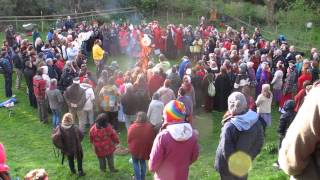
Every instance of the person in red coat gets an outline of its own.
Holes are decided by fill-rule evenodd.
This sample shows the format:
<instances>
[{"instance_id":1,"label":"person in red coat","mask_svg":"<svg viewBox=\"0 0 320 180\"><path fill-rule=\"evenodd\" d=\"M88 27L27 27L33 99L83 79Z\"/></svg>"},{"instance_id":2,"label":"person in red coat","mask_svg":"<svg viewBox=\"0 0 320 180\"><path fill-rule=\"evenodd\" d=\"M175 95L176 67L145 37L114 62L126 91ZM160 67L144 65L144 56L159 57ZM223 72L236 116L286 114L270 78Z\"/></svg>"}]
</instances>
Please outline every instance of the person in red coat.
<instances>
[{"instance_id":1,"label":"person in red coat","mask_svg":"<svg viewBox=\"0 0 320 180\"><path fill-rule=\"evenodd\" d=\"M115 172L119 171L115 169L114 165L113 154L116 149L116 145L120 143L119 138L116 132L108 121L107 119L107 115L103 113L102 113L97 116L96 122L91 128L89 134L90 139L90 143L93 144L94 149L99 161L100 169L103 172L107 171L106 170L106 158L107 160L109 169L111 172Z\"/></svg>"},{"instance_id":2,"label":"person in red coat","mask_svg":"<svg viewBox=\"0 0 320 180\"><path fill-rule=\"evenodd\" d=\"M297 92L301 92L299 91L303 89L303 83L306 81L312 81L312 76L310 72L308 71L310 70L306 70L302 72L302 74L298 79L298 85L297 83L298 87Z\"/></svg>"},{"instance_id":3,"label":"person in red coat","mask_svg":"<svg viewBox=\"0 0 320 180\"><path fill-rule=\"evenodd\" d=\"M149 94L151 95L155 92L162 86L165 79L160 75L159 69L155 69L152 76L151 77L148 83Z\"/></svg>"},{"instance_id":4,"label":"person in red coat","mask_svg":"<svg viewBox=\"0 0 320 180\"><path fill-rule=\"evenodd\" d=\"M307 94L308 90L307 91L308 87L307 89L308 85L310 88L311 84L311 81L308 80L303 82L303 87L294 98L295 104L294 111L297 112L298 112L298 111L303 103L304 101L304 99Z\"/></svg>"},{"instance_id":5,"label":"person in red coat","mask_svg":"<svg viewBox=\"0 0 320 180\"><path fill-rule=\"evenodd\" d=\"M175 45L177 49L178 56L180 57L183 49L183 27L182 23L179 27L174 29L175 35Z\"/></svg>"},{"instance_id":6,"label":"person in red coat","mask_svg":"<svg viewBox=\"0 0 320 180\"><path fill-rule=\"evenodd\" d=\"M119 33L119 42L121 49L122 53L126 53L125 52L129 43L129 34L127 30L123 27L121 27Z\"/></svg>"},{"instance_id":7,"label":"person in red coat","mask_svg":"<svg viewBox=\"0 0 320 180\"><path fill-rule=\"evenodd\" d=\"M155 49L161 49L161 45L162 31L160 27L156 24L154 28L153 29L153 33L154 39Z\"/></svg>"},{"instance_id":8,"label":"person in red coat","mask_svg":"<svg viewBox=\"0 0 320 180\"><path fill-rule=\"evenodd\" d=\"M38 110L38 114L39 116L40 122L47 123L48 121L48 110L47 103L45 99L46 83L46 81L42 78L43 70L42 68L39 68L37 71L36 75L33 78L33 88L34 94L36 98Z\"/></svg>"},{"instance_id":9,"label":"person in red coat","mask_svg":"<svg viewBox=\"0 0 320 180\"><path fill-rule=\"evenodd\" d=\"M152 124L148 122L146 113L144 112L138 112L136 121L129 127L127 140L128 142L128 146L132 156L133 164L134 171L136 180L141 180L145 179L146 169L146 160L149 160L149 157L155 136L155 133Z\"/></svg>"}]
</instances>

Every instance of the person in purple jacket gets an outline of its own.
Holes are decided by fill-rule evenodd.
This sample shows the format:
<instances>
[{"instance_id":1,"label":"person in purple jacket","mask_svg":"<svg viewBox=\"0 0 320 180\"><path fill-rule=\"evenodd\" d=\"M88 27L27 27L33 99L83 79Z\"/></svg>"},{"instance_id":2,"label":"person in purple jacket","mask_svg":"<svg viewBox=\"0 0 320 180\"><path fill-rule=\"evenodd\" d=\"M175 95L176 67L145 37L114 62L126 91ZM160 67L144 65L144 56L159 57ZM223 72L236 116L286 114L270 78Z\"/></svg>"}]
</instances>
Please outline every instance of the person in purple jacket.
<instances>
[{"instance_id":1,"label":"person in purple jacket","mask_svg":"<svg viewBox=\"0 0 320 180\"><path fill-rule=\"evenodd\" d=\"M163 112L164 122L162 128L160 132L156 137L152 147L149 163L149 170L154 173L154 180L187 180L188 178L189 167L192 163L196 161L199 155L199 147L196 132L192 128L190 124L185 122L186 114L186 109L183 103L176 100L171 100L165 107Z\"/></svg>"}]
</instances>

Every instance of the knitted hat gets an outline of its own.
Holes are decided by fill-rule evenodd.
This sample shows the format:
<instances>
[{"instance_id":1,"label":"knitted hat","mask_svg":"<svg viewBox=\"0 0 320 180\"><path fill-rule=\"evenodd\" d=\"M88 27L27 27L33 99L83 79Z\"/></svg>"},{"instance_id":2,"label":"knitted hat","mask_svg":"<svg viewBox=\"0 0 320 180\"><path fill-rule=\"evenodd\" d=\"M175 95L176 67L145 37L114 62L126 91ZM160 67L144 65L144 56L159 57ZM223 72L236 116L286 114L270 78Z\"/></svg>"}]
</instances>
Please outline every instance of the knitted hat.
<instances>
[{"instance_id":1,"label":"knitted hat","mask_svg":"<svg viewBox=\"0 0 320 180\"><path fill-rule=\"evenodd\" d=\"M228 98L228 111L233 115L239 115L247 111L248 109L247 101L245 95L240 92L233 92Z\"/></svg>"},{"instance_id":2,"label":"knitted hat","mask_svg":"<svg viewBox=\"0 0 320 180\"><path fill-rule=\"evenodd\" d=\"M186 110L185 105L181 102L176 100L172 100L164 107L163 114L165 124L171 124L184 122L186 114Z\"/></svg>"}]
</instances>

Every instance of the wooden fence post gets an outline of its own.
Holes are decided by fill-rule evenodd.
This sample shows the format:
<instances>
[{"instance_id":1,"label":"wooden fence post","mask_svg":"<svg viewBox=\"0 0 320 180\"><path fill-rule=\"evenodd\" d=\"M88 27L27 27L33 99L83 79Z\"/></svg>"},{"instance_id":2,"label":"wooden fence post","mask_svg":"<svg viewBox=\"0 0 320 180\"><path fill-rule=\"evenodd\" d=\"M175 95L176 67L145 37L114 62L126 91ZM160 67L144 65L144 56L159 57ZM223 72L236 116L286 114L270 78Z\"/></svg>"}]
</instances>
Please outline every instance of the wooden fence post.
<instances>
[{"instance_id":1,"label":"wooden fence post","mask_svg":"<svg viewBox=\"0 0 320 180\"><path fill-rule=\"evenodd\" d=\"M17 33L19 31L18 28L18 23L17 19L18 20L16 15L15 20L15 24Z\"/></svg>"},{"instance_id":2,"label":"wooden fence post","mask_svg":"<svg viewBox=\"0 0 320 180\"><path fill-rule=\"evenodd\" d=\"M41 9L41 32L44 32L44 26L43 17L43 13Z\"/></svg>"}]
</instances>

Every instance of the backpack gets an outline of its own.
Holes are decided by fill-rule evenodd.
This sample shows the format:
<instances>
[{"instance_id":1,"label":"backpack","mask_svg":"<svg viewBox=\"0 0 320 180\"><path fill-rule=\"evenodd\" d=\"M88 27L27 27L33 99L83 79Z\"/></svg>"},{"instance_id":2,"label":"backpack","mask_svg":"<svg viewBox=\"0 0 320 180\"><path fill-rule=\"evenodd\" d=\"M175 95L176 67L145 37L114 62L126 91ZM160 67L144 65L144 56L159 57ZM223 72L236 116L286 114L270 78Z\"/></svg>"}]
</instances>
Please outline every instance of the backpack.
<instances>
[{"instance_id":1,"label":"backpack","mask_svg":"<svg viewBox=\"0 0 320 180\"><path fill-rule=\"evenodd\" d=\"M103 111L112 111L116 108L117 104L117 98L113 91L114 90L106 90L105 93L103 93L101 98L100 107Z\"/></svg>"},{"instance_id":2,"label":"backpack","mask_svg":"<svg viewBox=\"0 0 320 180\"><path fill-rule=\"evenodd\" d=\"M208 88L208 94L210 97L214 97L216 93L216 89L214 83L214 81L208 79L209 83Z\"/></svg>"}]
</instances>

